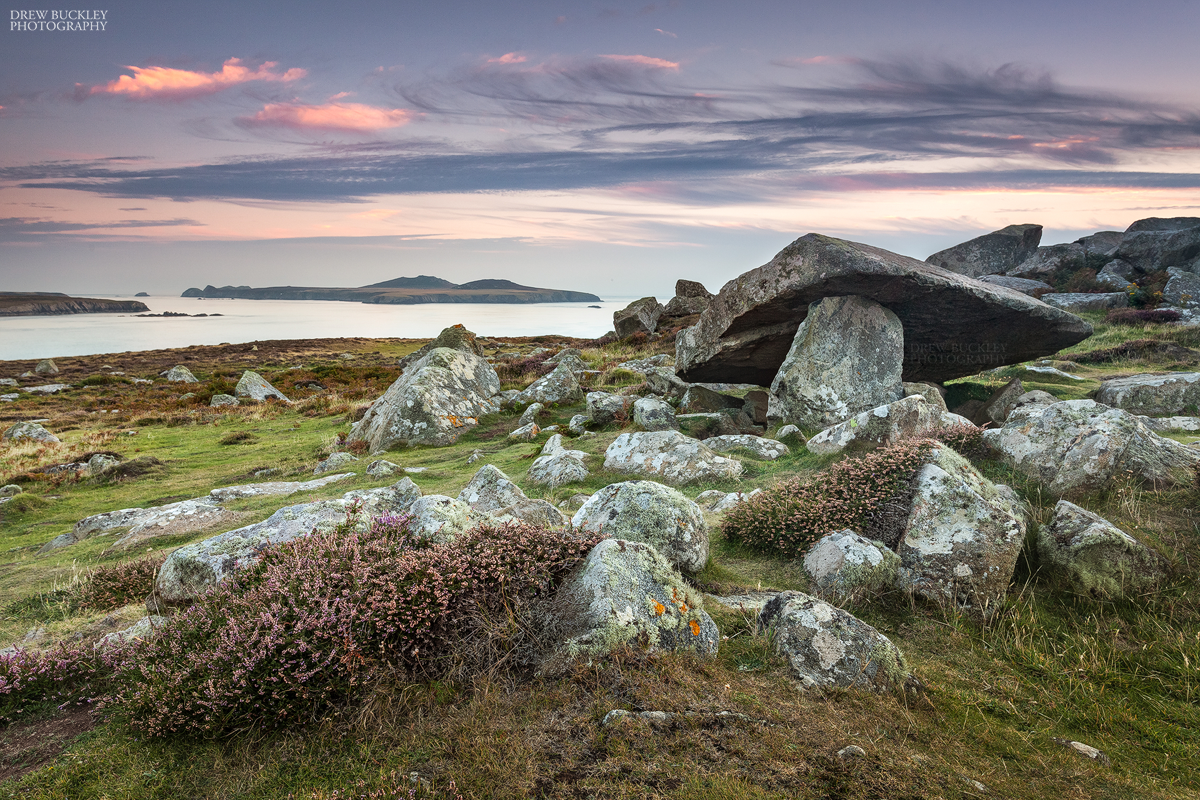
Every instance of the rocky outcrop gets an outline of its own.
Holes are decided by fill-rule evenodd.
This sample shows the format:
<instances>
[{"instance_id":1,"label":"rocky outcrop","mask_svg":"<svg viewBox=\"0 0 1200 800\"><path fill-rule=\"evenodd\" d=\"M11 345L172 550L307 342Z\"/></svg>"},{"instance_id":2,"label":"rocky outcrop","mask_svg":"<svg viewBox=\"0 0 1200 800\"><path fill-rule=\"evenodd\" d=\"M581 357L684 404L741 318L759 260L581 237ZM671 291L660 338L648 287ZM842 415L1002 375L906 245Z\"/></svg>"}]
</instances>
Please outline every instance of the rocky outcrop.
<instances>
[{"instance_id":1,"label":"rocky outcrop","mask_svg":"<svg viewBox=\"0 0 1200 800\"><path fill-rule=\"evenodd\" d=\"M641 542L653 546L675 569L693 573L703 569L708 559L709 547L708 532L701 507L676 490L652 481L637 480L609 485L593 494L575 514L571 522L575 528L633 542Z\"/></svg>"},{"instance_id":2,"label":"rocky outcrop","mask_svg":"<svg viewBox=\"0 0 1200 800\"><path fill-rule=\"evenodd\" d=\"M470 353L480 358L485 356L482 346L478 343L476 334L468 330L461 324L456 324L442 330L437 337L410 354L401 358L398 362L398 366L402 373L415 363L423 358L435 349L444 348Z\"/></svg>"},{"instance_id":3,"label":"rocky outcrop","mask_svg":"<svg viewBox=\"0 0 1200 800\"><path fill-rule=\"evenodd\" d=\"M1169 486L1188 478L1179 474L1200 461L1200 450L1157 435L1130 413L1088 400L1061 401L1048 406L1034 405L1022 413L1014 412L1002 428L985 431L984 440L1007 465L1015 468L1056 494L1097 491L1107 488L1111 480L1126 473L1133 479L1157 486Z\"/></svg>"},{"instance_id":4,"label":"rocky outcrop","mask_svg":"<svg viewBox=\"0 0 1200 800\"><path fill-rule=\"evenodd\" d=\"M675 431L623 433L606 449L604 468L621 474L632 474L657 479L676 485L701 481L728 479L739 477L743 470L741 462L718 455L698 441Z\"/></svg>"},{"instance_id":5,"label":"rocky outcrop","mask_svg":"<svg viewBox=\"0 0 1200 800\"><path fill-rule=\"evenodd\" d=\"M40 293L0 292L0 316L59 315L90 313L132 313L149 311L148 307L140 301L127 301L93 298L78 298L59 293Z\"/></svg>"},{"instance_id":6,"label":"rocky outcrop","mask_svg":"<svg viewBox=\"0 0 1200 800\"><path fill-rule=\"evenodd\" d=\"M675 287L675 295L667 304L662 314L662 318L675 318L702 313L709 305L713 296L700 282L679 279Z\"/></svg>"},{"instance_id":7,"label":"rocky outcrop","mask_svg":"<svg viewBox=\"0 0 1200 800\"><path fill-rule=\"evenodd\" d=\"M1167 270L1169 278L1163 290L1163 304L1182 309L1193 309L1200 308L1200 275L1177 268L1171 268Z\"/></svg>"},{"instance_id":8,"label":"rocky outcrop","mask_svg":"<svg viewBox=\"0 0 1200 800\"><path fill-rule=\"evenodd\" d=\"M1056 504L1053 523L1038 530L1037 551L1044 568L1063 577L1076 592L1108 598L1118 598L1133 594L1143 594L1156 589L1165 577L1164 562L1154 551L1101 517L1063 499Z\"/></svg>"},{"instance_id":9,"label":"rocky outcrop","mask_svg":"<svg viewBox=\"0 0 1200 800\"><path fill-rule=\"evenodd\" d=\"M1012 270L1037 253L1042 233L1042 226L1034 224L1019 224L1006 227L930 255L925 262L955 273L971 277L1001 273Z\"/></svg>"},{"instance_id":10,"label":"rocky outcrop","mask_svg":"<svg viewBox=\"0 0 1200 800\"><path fill-rule=\"evenodd\" d=\"M816 688L853 687L882 691L904 685L908 676L908 668L902 653L888 638L854 616L819 599L800 592L789 591L778 594L765 605L758 618L760 630L773 630L775 650L789 661L793 674L805 687Z\"/></svg>"},{"instance_id":11,"label":"rocky outcrop","mask_svg":"<svg viewBox=\"0 0 1200 800\"><path fill-rule=\"evenodd\" d=\"M599 543L562 583L556 594L547 617L554 621L550 632L560 643L551 661L563 662L576 658L600 658L626 645L661 651L690 650L705 655L716 655L720 633L704 609L701 595L689 586L667 560L650 545L618 539L605 539Z\"/></svg>"},{"instance_id":12,"label":"rocky outcrop","mask_svg":"<svg viewBox=\"0 0 1200 800\"><path fill-rule=\"evenodd\" d=\"M244 397L259 402L263 402L270 398L278 399L284 402L291 402L288 398L274 387L259 374L250 370L245 370L238 382L235 389L235 395L240 398Z\"/></svg>"},{"instance_id":13,"label":"rocky outcrop","mask_svg":"<svg viewBox=\"0 0 1200 800\"><path fill-rule=\"evenodd\" d=\"M625 308L613 313L614 329L618 337L623 338L639 332L649 334L655 333L658 321L664 310L663 306L653 297L645 297L633 302Z\"/></svg>"},{"instance_id":14,"label":"rocky outcrop","mask_svg":"<svg viewBox=\"0 0 1200 800\"><path fill-rule=\"evenodd\" d=\"M1115 256L1132 265L1138 272L1148 273L1169 268L1189 265L1200 256L1200 218L1149 218L1135 222L1126 230Z\"/></svg>"},{"instance_id":15,"label":"rocky outcrop","mask_svg":"<svg viewBox=\"0 0 1200 800\"><path fill-rule=\"evenodd\" d=\"M1071 243L1039 247L1036 251L1023 261L1006 271L1009 276L1021 276L1027 278L1034 278L1040 276L1048 276L1063 268L1069 268L1076 265L1083 268L1085 253L1083 246L1077 243Z\"/></svg>"},{"instance_id":16,"label":"rocky outcrop","mask_svg":"<svg viewBox=\"0 0 1200 800\"><path fill-rule=\"evenodd\" d=\"M487 361L470 353L446 348L436 348L410 366L368 410L362 420L353 425L349 441L367 441L372 453L379 453L398 446L419 445L445 446L453 443L466 431L478 424L479 417L500 411L494 400L501 386L495 371Z\"/></svg>"},{"instance_id":17,"label":"rocky outcrop","mask_svg":"<svg viewBox=\"0 0 1200 800\"><path fill-rule=\"evenodd\" d=\"M847 421L823 430L809 439L805 447L811 452L826 455L840 452L848 448L855 450L870 450L889 445L905 438L924 436L941 429L958 426L975 427L970 420L943 410L927 402L922 396L913 395L859 414Z\"/></svg>"},{"instance_id":18,"label":"rocky outcrop","mask_svg":"<svg viewBox=\"0 0 1200 800\"><path fill-rule=\"evenodd\" d=\"M955 602L987 615L995 611L1003 600L1015 569L1016 561L1024 542L1028 522L1026 509L1009 487L997 486L982 476L976 468L948 447L941 446L916 474L910 511L896 549L902 563L898 585L930 600Z\"/></svg>"},{"instance_id":19,"label":"rocky outcrop","mask_svg":"<svg viewBox=\"0 0 1200 800\"><path fill-rule=\"evenodd\" d=\"M858 600L875 596L894 587L900 565L900 556L881 543L866 538L851 530L844 530L822 536L804 556L803 566L818 595L835 601Z\"/></svg>"},{"instance_id":20,"label":"rocky outcrop","mask_svg":"<svg viewBox=\"0 0 1200 800\"><path fill-rule=\"evenodd\" d=\"M978 278L981 282L1014 290L1030 296L1037 296L1042 293L1052 292L1053 288L1050 284L1037 280L1012 276L996 275L989 275Z\"/></svg>"},{"instance_id":21,"label":"rocky outcrop","mask_svg":"<svg viewBox=\"0 0 1200 800\"><path fill-rule=\"evenodd\" d=\"M40 424L35 422L19 422L7 428L1 437L5 440L29 440L50 443L60 443L59 439Z\"/></svg>"},{"instance_id":22,"label":"rocky outcrop","mask_svg":"<svg viewBox=\"0 0 1200 800\"><path fill-rule=\"evenodd\" d=\"M138 508L123 509L89 516L75 523L72 530L57 537L43 546L39 552L46 552L77 543L93 536L107 536L120 529L128 529L110 548L119 550L152 538L185 534L216 527L223 524L236 524L239 515L227 510L210 498L197 498L144 509Z\"/></svg>"},{"instance_id":23,"label":"rocky outcrop","mask_svg":"<svg viewBox=\"0 0 1200 800\"><path fill-rule=\"evenodd\" d=\"M1138 414L1172 416L1182 415L1187 411L1195 411L1200 405L1200 372L1160 375L1138 375L1104 381L1095 396L1097 402Z\"/></svg>"},{"instance_id":24,"label":"rocky outcrop","mask_svg":"<svg viewBox=\"0 0 1200 800\"><path fill-rule=\"evenodd\" d=\"M1020 293L983 283L886 250L811 233L790 244L769 263L726 283L696 325L681 332L676 341L677 374L689 382L724 381L769 385L782 364L811 303L826 297L858 295L876 301L896 314L902 324L905 344L903 380L942 382L1007 364L1019 363L1054 352L1083 340L1091 333L1091 326L1077 317Z\"/></svg>"},{"instance_id":25,"label":"rocky outcrop","mask_svg":"<svg viewBox=\"0 0 1200 800\"><path fill-rule=\"evenodd\" d=\"M861 411L890 403L903 397L901 374L904 350L904 332L897 316L876 302L856 296L826 298L810 306L808 315L798 328L792 345L771 385L767 418L811 429L822 429L848 419Z\"/></svg>"}]
</instances>

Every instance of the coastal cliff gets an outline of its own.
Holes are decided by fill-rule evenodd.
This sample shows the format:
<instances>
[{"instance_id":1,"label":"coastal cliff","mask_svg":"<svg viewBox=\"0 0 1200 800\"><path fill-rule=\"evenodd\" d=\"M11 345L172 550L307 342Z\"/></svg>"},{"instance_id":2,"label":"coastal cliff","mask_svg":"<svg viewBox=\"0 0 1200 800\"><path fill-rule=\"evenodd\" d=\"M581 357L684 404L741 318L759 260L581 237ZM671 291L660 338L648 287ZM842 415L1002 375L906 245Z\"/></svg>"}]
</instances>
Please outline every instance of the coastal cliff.
<instances>
[{"instance_id":1,"label":"coastal cliff","mask_svg":"<svg viewBox=\"0 0 1200 800\"><path fill-rule=\"evenodd\" d=\"M59 315L90 313L132 313L149 311L148 307L140 301L127 301L96 298L78 298L59 293L20 293L0 292L0 316Z\"/></svg>"},{"instance_id":2,"label":"coastal cliff","mask_svg":"<svg viewBox=\"0 0 1200 800\"><path fill-rule=\"evenodd\" d=\"M507 280L485 279L459 285L433 276L418 276L414 278L401 278L357 288L279 286L257 288L246 286L191 288L182 293L183 297L290 300L320 300L357 302L377 304L480 303L517 304L563 302L599 302L601 298L591 293L523 286Z\"/></svg>"}]
</instances>

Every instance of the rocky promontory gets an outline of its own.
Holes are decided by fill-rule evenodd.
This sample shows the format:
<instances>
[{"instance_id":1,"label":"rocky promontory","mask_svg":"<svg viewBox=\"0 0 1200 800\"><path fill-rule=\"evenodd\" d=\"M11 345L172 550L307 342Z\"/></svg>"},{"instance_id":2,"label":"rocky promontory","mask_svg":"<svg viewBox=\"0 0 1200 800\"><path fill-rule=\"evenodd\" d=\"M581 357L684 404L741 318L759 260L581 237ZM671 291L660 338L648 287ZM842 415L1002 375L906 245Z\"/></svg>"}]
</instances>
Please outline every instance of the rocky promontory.
<instances>
[{"instance_id":1,"label":"rocky promontory","mask_svg":"<svg viewBox=\"0 0 1200 800\"><path fill-rule=\"evenodd\" d=\"M57 315L89 313L125 313L150 311L148 307L140 301L127 301L98 298L86 298L72 297L62 293L20 292L0 292L0 316Z\"/></svg>"},{"instance_id":2,"label":"rocky promontory","mask_svg":"<svg viewBox=\"0 0 1200 800\"><path fill-rule=\"evenodd\" d=\"M404 277L356 288L279 286L257 288L242 286L188 288L181 297L289 300L320 300L357 302L377 304L475 303L519 304L561 302L598 302L601 298L591 293L523 286L508 280L485 279L459 284L432 276L418 276L414 278Z\"/></svg>"}]
</instances>

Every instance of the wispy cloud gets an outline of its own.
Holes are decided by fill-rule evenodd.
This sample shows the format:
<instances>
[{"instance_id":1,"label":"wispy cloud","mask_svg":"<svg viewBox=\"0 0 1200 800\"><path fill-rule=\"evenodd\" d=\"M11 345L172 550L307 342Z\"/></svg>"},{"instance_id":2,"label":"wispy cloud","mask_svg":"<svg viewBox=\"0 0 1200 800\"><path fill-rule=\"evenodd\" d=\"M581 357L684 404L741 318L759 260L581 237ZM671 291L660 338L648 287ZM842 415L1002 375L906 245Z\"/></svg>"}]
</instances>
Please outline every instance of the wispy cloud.
<instances>
[{"instance_id":1,"label":"wispy cloud","mask_svg":"<svg viewBox=\"0 0 1200 800\"><path fill-rule=\"evenodd\" d=\"M270 103L253 116L240 118L237 122L248 127L261 126L284 127L296 130L307 130L358 133L373 133L407 124L414 116L411 111L400 108L380 108L358 103L331 102L320 105L311 105L295 103Z\"/></svg>"},{"instance_id":2,"label":"wispy cloud","mask_svg":"<svg viewBox=\"0 0 1200 800\"><path fill-rule=\"evenodd\" d=\"M670 38L678 38L677 34L665 30L660 28L656 28L655 31L661 34Z\"/></svg>"},{"instance_id":3,"label":"wispy cloud","mask_svg":"<svg viewBox=\"0 0 1200 800\"><path fill-rule=\"evenodd\" d=\"M679 62L674 62L659 58L642 55L631 55L610 54L601 56L601 58L609 59L647 67L672 70L678 70L680 66Z\"/></svg>"},{"instance_id":4,"label":"wispy cloud","mask_svg":"<svg viewBox=\"0 0 1200 800\"><path fill-rule=\"evenodd\" d=\"M25 241L41 239L58 234L75 234L88 231L99 232L112 230L190 226L204 226L200 221L182 218L166 220L123 220L91 223L83 222L66 222L35 218L10 217L0 219L0 241Z\"/></svg>"},{"instance_id":5,"label":"wispy cloud","mask_svg":"<svg viewBox=\"0 0 1200 800\"><path fill-rule=\"evenodd\" d=\"M498 57L487 59L487 63L494 64L518 64L526 62L529 59L524 55L517 52L510 52Z\"/></svg>"},{"instance_id":6,"label":"wispy cloud","mask_svg":"<svg viewBox=\"0 0 1200 800\"><path fill-rule=\"evenodd\" d=\"M254 69L246 67L239 58L229 58L220 71L210 73L156 66L144 67L126 66L134 75L123 75L108 83L90 87L77 83L75 96L80 99L98 95L109 95L141 100L165 99L177 100L213 94L237 85L254 81L289 82L304 78L307 74L306 69L294 68L279 73L277 62L266 62Z\"/></svg>"}]
</instances>

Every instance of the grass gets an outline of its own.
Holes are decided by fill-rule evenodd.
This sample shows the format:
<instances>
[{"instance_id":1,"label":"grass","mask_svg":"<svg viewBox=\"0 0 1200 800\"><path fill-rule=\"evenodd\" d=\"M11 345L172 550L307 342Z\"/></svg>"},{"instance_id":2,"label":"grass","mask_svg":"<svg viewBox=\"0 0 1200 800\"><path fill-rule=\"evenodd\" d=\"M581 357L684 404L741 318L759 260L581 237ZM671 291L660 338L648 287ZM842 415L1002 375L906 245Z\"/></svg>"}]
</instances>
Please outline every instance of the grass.
<instances>
[{"instance_id":1,"label":"grass","mask_svg":"<svg viewBox=\"0 0 1200 800\"><path fill-rule=\"evenodd\" d=\"M803 693L748 615L708 603L724 638L716 659L628 653L551 678L495 672L453 682L381 680L362 702L336 707L309 728L212 740L140 740L100 718L53 761L0 785L0 798L106 797L321 798L388 790L416 773L438 793L453 781L463 797L958 798L980 795L971 780L987 786L987 796L1023 798L1180 798L1200 796L1200 522L1196 490L1153 491L1119 482L1104 493L1077 500L1169 556L1172 578L1159 595L1115 603L1074 597L1039 572L1035 559L1023 559L1005 607L988 625L898 595L851 609L898 643L925 688L917 694ZM26 493L0 507L0 646L41 627L40 645L81 632L91 638L129 624L145 612L139 601L116 609L80 610L76 600L91 571L164 554L211 532L149 541L150 552L107 553L112 537L97 537L40 557L37 548L90 513L202 496L216 486L255 481L254 472L271 468L271 480L305 480L359 407L386 389L394 360L421 342L342 340L324 347L317 343L197 349L198 366L178 352L56 360L76 387L64 396L25 397L0 409L5 420L46 417L62 445L0 445L0 483L99 449L160 460L161 469L113 481L46 476L21 481ZM621 432L613 426L570 443L589 454L589 481L551 491L532 485L524 475L546 439L512 445L504 439L519 415L506 412L487 419L450 448L414 448L380 455L405 467L427 467L412 477L425 493L456 495L483 462L499 466L530 495L556 503L625 478L603 470L603 449ZM799 560L776 558L725 539L709 513L711 560L696 584L720 594L761 587L803 590L808 586ZM615 364L671 348L661 342L607 344L531 339L484 342L488 352L528 352L537 347L581 346L594 389L636 391L638 383ZM774 462L747 461L743 479L683 487L689 497L711 488L743 491L818 471L836 460L799 450ZM250 366L299 402L219 410L177 396L228 387ZM1144 337L1200 348L1200 333L1156 326L1109 326L1095 314L1096 335L1071 350L1083 354ZM367 478L365 456L350 480L291 497L236 501L230 507L257 520L284 506L393 482ZM188 363L203 384L170 386L82 380L107 363L147 379L173 363ZM1062 398L1084 395L1101 376L1162 367L1151 361L1078 365L1087 385L1022 380ZM1012 485L1047 522L1056 499L996 462L978 462L990 479ZM635 720L604 728L599 723L612 708L695 712L663 728ZM983 400L1008 378L986 373L952 384ZM1111 767L1087 761L1056 743L1055 738L1080 740L1108 753ZM543 424L562 426L583 407L548 408ZM867 751L862 759L840 759L836 752L852 743ZM15 729L0 729L0 749L16 739ZM327 390L294 389L293 384L313 381ZM138 373L120 358L153 366ZM716 718L721 710L749 719ZM485 460L466 464L475 449Z\"/></svg>"}]
</instances>

